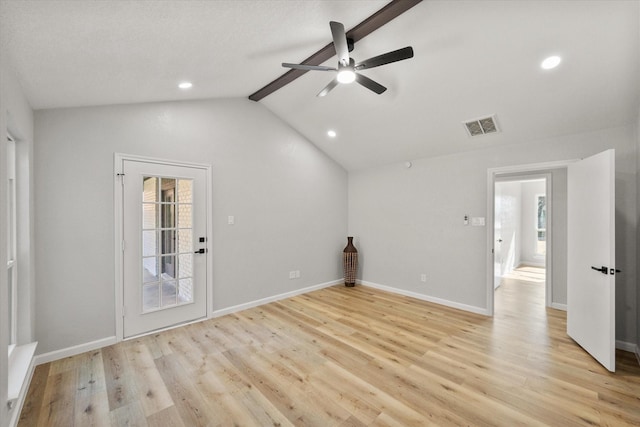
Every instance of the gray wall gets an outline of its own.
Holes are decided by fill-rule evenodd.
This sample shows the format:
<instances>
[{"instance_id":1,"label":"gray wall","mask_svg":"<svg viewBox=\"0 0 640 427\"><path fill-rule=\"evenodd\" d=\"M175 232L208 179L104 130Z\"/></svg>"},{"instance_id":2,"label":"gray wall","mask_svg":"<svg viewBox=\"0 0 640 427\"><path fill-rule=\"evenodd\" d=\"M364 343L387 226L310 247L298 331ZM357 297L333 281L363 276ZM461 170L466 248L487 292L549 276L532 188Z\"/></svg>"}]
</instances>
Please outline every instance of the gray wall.
<instances>
[{"instance_id":1,"label":"gray wall","mask_svg":"<svg viewBox=\"0 0 640 427\"><path fill-rule=\"evenodd\" d=\"M552 208L552 285L552 302L564 305L567 304L567 203L567 168L562 168L550 171L552 175L552 198L551 202Z\"/></svg>"},{"instance_id":2,"label":"gray wall","mask_svg":"<svg viewBox=\"0 0 640 427\"><path fill-rule=\"evenodd\" d=\"M487 309L486 292L486 228L463 226L463 215L487 216L487 169L501 167L586 157L609 148L616 148L616 252L618 267L625 272L617 277L616 300L616 335L619 340L635 343L636 329L636 140L633 125L533 142L440 157L412 160L414 166L407 170L402 163L349 173L349 234L354 236L362 261L359 278L367 281L483 309ZM420 282L420 273L427 273L428 283Z\"/></svg>"},{"instance_id":3,"label":"gray wall","mask_svg":"<svg viewBox=\"0 0 640 427\"><path fill-rule=\"evenodd\" d=\"M346 239L347 197L347 172L261 105L244 99L230 99L85 108L46 110L36 112L35 178L38 213L36 220L38 283L36 333L40 341L39 354L115 335L114 318L114 235L113 172L114 152L211 164L213 168L213 303L216 310L338 279L342 276L340 255ZM301 279L289 280L289 270L301 270ZM235 215L235 226L226 225L228 215Z\"/></svg>"}]
</instances>

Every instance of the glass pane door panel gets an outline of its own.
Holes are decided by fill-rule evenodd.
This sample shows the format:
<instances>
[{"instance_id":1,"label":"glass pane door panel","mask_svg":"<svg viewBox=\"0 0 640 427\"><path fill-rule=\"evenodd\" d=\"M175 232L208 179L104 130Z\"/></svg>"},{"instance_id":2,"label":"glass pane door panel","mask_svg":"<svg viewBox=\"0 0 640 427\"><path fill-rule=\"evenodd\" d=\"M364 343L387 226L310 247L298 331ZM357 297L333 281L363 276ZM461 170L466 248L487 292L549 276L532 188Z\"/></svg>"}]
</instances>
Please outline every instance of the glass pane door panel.
<instances>
[{"instance_id":1,"label":"glass pane door panel","mask_svg":"<svg viewBox=\"0 0 640 427\"><path fill-rule=\"evenodd\" d=\"M143 177L143 202L158 202L158 189L157 191L158 186L157 181L158 183L158 178L154 177Z\"/></svg>"},{"instance_id":2,"label":"glass pane door panel","mask_svg":"<svg viewBox=\"0 0 640 427\"><path fill-rule=\"evenodd\" d=\"M178 203L192 203L192 180L180 179L178 185Z\"/></svg>"},{"instance_id":3,"label":"glass pane door panel","mask_svg":"<svg viewBox=\"0 0 640 427\"><path fill-rule=\"evenodd\" d=\"M178 296L179 302L186 303L193 301L193 286L192 279L181 279L179 282Z\"/></svg>"},{"instance_id":4,"label":"glass pane door panel","mask_svg":"<svg viewBox=\"0 0 640 427\"><path fill-rule=\"evenodd\" d=\"M143 220L142 218L143 225L143 229L156 229L158 226L158 204L143 203Z\"/></svg>"},{"instance_id":5,"label":"glass pane door panel","mask_svg":"<svg viewBox=\"0 0 640 427\"><path fill-rule=\"evenodd\" d=\"M192 268L193 254L189 253L190 254L183 254L179 255L179 278L187 278L192 277Z\"/></svg>"},{"instance_id":6,"label":"glass pane door panel","mask_svg":"<svg viewBox=\"0 0 640 427\"><path fill-rule=\"evenodd\" d=\"M162 307L168 307L166 306L176 305L177 301L176 299L177 295L176 288L176 281L165 281L162 285Z\"/></svg>"},{"instance_id":7,"label":"glass pane door panel","mask_svg":"<svg viewBox=\"0 0 640 427\"><path fill-rule=\"evenodd\" d=\"M160 212L161 216L160 225L163 228L176 228L175 217L175 204L160 204Z\"/></svg>"},{"instance_id":8,"label":"glass pane door panel","mask_svg":"<svg viewBox=\"0 0 640 427\"><path fill-rule=\"evenodd\" d=\"M178 249L179 253L193 253L192 229L179 229L178 232Z\"/></svg>"},{"instance_id":9,"label":"glass pane door panel","mask_svg":"<svg viewBox=\"0 0 640 427\"><path fill-rule=\"evenodd\" d=\"M161 254L163 255L168 254L172 254L176 252L176 243L175 239L176 231L174 230L161 230Z\"/></svg>"},{"instance_id":10,"label":"glass pane door panel","mask_svg":"<svg viewBox=\"0 0 640 427\"><path fill-rule=\"evenodd\" d=\"M192 208L190 204L180 204L178 213L179 217L179 224L180 228L192 228Z\"/></svg>"},{"instance_id":11,"label":"glass pane door panel","mask_svg":"<svg viewBox=\"0 0 640 427\"><path fill-rule=\"evenodd\" d=\"M176 278L176 256L163 256L160 263L161 271L161 280L170 280Z\"/></svg>"},{"instance_id":12,"label":"glass pane door panel","mask_svg":"<svg viewBox=\"0 0 640 427\"><path fill-rule=\"evenodd\" d=\"M153 256L157 254L157 230L144 230L143 233L143 256Z\"/></svg>"},{"instance_id":13,"label":"glass pane door panel","mask_svg":"<svg viewBox=\"0 0 640 427\"><path fill-rule=\"evenodd\" d=\"M152 282L158 281L157 264L157 257L148 257L143 259L143 283Z\"/></svg>"},{"instance_id":14,"label":"glass pane door panel","mask_svg":"<svg viewBox=\"0 0 640 427\"><path fill-rule=\"evenodd\" d=\"M161 202L165 202L174 203L176 200L176 179L170 178L161 178L162 185L161 188L161 199L160 197Z\"/></svg>"}]
</instances>

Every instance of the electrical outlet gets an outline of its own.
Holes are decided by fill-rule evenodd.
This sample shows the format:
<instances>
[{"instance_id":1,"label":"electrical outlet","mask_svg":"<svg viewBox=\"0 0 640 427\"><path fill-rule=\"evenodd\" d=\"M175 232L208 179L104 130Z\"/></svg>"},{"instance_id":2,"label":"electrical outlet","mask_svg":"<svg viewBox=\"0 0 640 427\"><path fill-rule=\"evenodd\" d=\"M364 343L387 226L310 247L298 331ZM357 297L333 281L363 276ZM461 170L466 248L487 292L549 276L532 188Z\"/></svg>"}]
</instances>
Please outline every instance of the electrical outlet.
<instances>
[{"instance_id":1,"label":"electrical outlet","mask_svg":"<svg viewBox=\"0 0 640 427\"><path fill-rule=\"evenodd\" d=\"M295 277L295 271L290 271L289 274L289 279L295 279L296 275Z\"/></svg>"},{"instance_id":2,"label":"electrical outlet","mask_svg":"<svg viewBox=\"0 0 640 427\"><path fill-rule=\"evenodd\" d=\"M427 280L427 275L423 273L422 275L421 273L420 280L422 282L426 282Z\"/></svg>"},{"instance_id":3,"label":"electrical outlet","mask_svg":"<svg viewBox=\"0 0 640 427\"><path fill-rule=\"evenodd\" d=\"M228 217L228 225L234 225L235 223L235 217L231 215L229 216Z\"/></svg>"},{"instance_id":4,"label":"electrical outlet","mask_svg":"<svg viewBox=\"0 0 640 427\"><path fill-rule=\"evenodd\" d=\"M296 270L295 273L295 278L300 278L300 270Z\"/></svg>"}]
</instances>

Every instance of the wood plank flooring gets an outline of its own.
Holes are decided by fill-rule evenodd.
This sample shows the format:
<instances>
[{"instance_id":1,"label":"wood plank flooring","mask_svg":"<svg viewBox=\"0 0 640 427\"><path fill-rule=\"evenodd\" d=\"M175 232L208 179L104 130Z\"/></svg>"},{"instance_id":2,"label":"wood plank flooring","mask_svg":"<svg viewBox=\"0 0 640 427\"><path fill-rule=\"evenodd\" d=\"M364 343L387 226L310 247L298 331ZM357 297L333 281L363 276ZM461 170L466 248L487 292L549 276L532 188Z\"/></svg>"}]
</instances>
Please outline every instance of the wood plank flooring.
<instances>
[{"instance_id":1,"label":"wood plank flooring","mask_svg":"<svg viewBox=\"0 0 640 427\"><path fill-rule=\"evenodd\" d=\"M566 336L565 312L544 308L544 284L508 278L496 292L496 317L489 318L365 287L348 288L336 286L207 321L132 340L37 367L18 426L325 426L420 426L427 425L502 426L607 426L640 425L640 368L632 353L618 352L616 374L609 373Z\"/></svg>"}]
</instances>

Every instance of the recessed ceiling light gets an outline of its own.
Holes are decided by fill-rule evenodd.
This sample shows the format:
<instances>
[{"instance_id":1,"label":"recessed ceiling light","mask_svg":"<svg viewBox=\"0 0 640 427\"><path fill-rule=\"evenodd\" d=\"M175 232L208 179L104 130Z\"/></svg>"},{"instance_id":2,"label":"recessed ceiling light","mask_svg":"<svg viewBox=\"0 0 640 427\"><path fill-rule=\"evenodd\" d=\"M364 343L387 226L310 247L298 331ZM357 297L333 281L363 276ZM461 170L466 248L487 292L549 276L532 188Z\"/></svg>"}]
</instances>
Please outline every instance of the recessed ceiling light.
<instances>
[{"instance_id":1,"label":"recessed ceiling light","mask_svg":"<svg viewBox=\"0 0 640 427\"><path fill-rule=\"evenodd\" d=\"M542 61L541 66L544 69L549 70L547 69L552 69L556 67L560 64L561 60L562 59L558 56L550 56Z\"/></svg>"},{"instance_id":2,"label":"recessed ceiling light","mask_svg":"<svg viewBox=\"0 0 640 427\"><path fill-rule=\"evenodd\" d=\"M329 130L328 132L327 130L327 135L331 138L335 138L337 135L337 133L333 130Z\"/></svg>"},{"instance_id":3,"label":"recessed ceiling light","mask_svg":"<svg viewBox=\"0 0 640 427\"><path fill-rule=\"evenodd\" d=\"M186 90L184 89L189 89L194 85L190 82L184 81L186 82L183 82L179 83L178 87L181 89Z\"/></svg>"}]
</instances>

